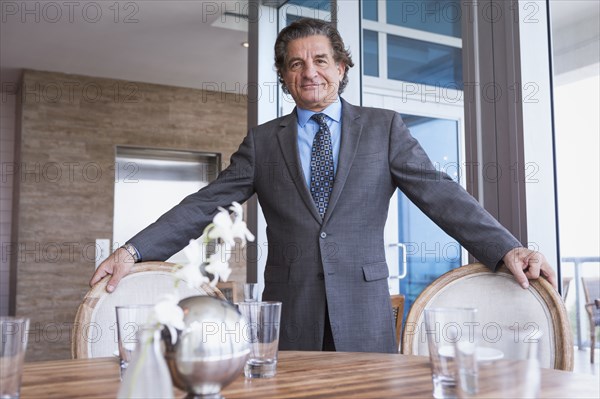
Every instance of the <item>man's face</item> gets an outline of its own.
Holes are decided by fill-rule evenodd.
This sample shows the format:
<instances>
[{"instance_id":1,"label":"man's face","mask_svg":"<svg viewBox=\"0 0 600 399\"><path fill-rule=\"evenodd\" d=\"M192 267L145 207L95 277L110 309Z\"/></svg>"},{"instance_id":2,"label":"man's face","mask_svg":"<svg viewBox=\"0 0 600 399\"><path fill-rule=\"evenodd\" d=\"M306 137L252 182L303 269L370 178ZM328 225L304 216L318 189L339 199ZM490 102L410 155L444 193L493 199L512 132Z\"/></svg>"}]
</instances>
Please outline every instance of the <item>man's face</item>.
<instances>
[{"instance_id":1,"label":"man's face","mask_svg":"<svg viewBox=\"0 0 600 399\"><path fill-rule=\"evenodd\" d=\"M333 58L333 50L328 37L321 35L315 35L294 40L289 43L287 49L287 58L283 78L287 87L297 106L304 109L319 112L336 100L339 85L344 75L345 65L341 63L336 63Z\"/></svg>"}]
</instances>

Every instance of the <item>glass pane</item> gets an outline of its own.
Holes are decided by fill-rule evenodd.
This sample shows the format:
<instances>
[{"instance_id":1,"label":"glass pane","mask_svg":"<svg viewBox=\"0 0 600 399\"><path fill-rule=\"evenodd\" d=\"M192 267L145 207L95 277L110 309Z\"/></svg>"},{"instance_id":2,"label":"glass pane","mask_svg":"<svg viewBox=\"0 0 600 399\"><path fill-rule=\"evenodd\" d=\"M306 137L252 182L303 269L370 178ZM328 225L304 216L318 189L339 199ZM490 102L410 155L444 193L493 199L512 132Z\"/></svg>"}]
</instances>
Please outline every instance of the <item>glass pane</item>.
<instances>
[{"instance_id":1,"label":"glass pane","mask_svg":"<svg viewBox=\"0 0 600 399\"><path fill-rule=\"evenodd\" d=\"M364 75L379 77L379 62L378 39L378 33L374 31L367 30L363 30L363 69Z\"/></svg>"},{"instance_id":2,"label":"glass pane","mask_svg":"<svg viewBox=\"0 0 600 399\"><path fill-rule=\"evenodd\" d=\"M293 5L297 5L308 8L311 8L324 11L330 11L331 7L331 0L288 0L283 6Z\"/></svg>"},{"instance_id":3,"label":"glass pane","mask_svg":"<svg viewBox=\"0 0 600 399\"><path fill-rule=\"evenodd\" d=\"M285 18L285 21L279 21L279 25L281 29L295 21L302 18L315 18L330 21L331 19L331 0L290 0L286 2L279 8L280 12L279 14L280 18Z\"/></svg>"},{"instance_id":4,"label":"glass pane","mask_svg":"<svg viewBox=\"0 0 600 399\"><path fill-rule=\"evenodd\" d=\"M377 5L378 0L363 0L362 3L362 15L363 19L375 21L379 20L378 19L378 3Z\"/></svg>"},{"instance_id":5,"label":"glass pane","mask_svg":"<svg viewBox=\"0 0 600 399\"><path fill-rule=\"evenodd\" d=\"M286 16L286 26L289 25L299 19L304 18L302 17L304 16L287 13Z\"/></svg>"},{"instance_id":6,"label":"glass pane","mask_svg":"<svg viewBox=\"0 0 600 399\"><path fill-rule=\"evenodd\" d=\"M455 37L461 37L461 10L459 0L388 0L386 3L387 23L414 29Z\"/></svg>"},{"instance_id":7,"label":"glass pane","mask_svg":"<svg viewBox=\"0 0 600 399\"><path fill-rule=\"evenodd\" d=\"M600 328L590 329L599 313L588 312L593 309L584 305L593 302L600 294L600 206L600 164L598 153L600 146L600 120L597 113L600 108L600 76L598 22L600 14L600 7L597 1L549 1L552 37L554 122L555 126L556 176L560 265L562 292L569 315L574 342L585 360L581 363L576 361L575 371L594 370L582 367L585 361L589 365L592 332L595 336L596 363L600 355Z\"/></svg>"},{"instance_id":8,"label":"glass pane","mask_svg":"<svg viewBox=\"0 0 600 399\"><path fill-rule=\"evenodd\" d=\"M406 245L408 272L406 278L400 280L400 292L406 296L405 312L406 313L420 292L438 277L444 273L461 265L461 248L457 241L450 237L437 226L404 195L400 191L398 199L398 211L399 241ZM459 163L458 142L458 125L457 120L441 119L410 115L403 115L403 119L413 135L420 143L438 169L443 170L458 182Z\"/></svg>"},{"instance_id":9,"label":"glass pane","mask_svg":"<svg viewBox=\"0 0 600 399\"><path fill-rule=\"evenodd\" d=\"M463 90L462 63L462 49L388 34L387 38L388 60L388 78L392 79L448 88Z\"/></svg>"}]
</instances>

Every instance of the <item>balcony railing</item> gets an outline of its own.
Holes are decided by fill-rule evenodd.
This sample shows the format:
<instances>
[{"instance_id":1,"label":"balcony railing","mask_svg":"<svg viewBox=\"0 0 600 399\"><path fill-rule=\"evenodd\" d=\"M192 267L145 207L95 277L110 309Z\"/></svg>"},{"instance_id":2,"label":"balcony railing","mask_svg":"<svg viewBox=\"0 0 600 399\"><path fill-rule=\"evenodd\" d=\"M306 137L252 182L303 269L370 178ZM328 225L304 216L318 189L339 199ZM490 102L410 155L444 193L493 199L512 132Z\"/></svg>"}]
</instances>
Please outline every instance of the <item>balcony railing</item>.
<instances>
[{"instance_id":1,"label":"balcony railing","mask_svg":"<svg viewBox=\"0 0 600 399\"><path fill-rule=\"evenodd\" d=\"M575 341L579 349L583 349L590 346L589 337L586 329L585 340L583 337L583 329L582 312L587 318L584 307L585 301L582 283L582 277L600 278L600 257L587 256L583 257L565 257L561 258L561 269L563 277L563 282L567 281L574 286L575 296ZM573 264L573 269L571 274L565 264ZM567 298L563 291L563 297L566 302ZM592 301L596 298L591 298Z\"/></svg>"}]
</instances>

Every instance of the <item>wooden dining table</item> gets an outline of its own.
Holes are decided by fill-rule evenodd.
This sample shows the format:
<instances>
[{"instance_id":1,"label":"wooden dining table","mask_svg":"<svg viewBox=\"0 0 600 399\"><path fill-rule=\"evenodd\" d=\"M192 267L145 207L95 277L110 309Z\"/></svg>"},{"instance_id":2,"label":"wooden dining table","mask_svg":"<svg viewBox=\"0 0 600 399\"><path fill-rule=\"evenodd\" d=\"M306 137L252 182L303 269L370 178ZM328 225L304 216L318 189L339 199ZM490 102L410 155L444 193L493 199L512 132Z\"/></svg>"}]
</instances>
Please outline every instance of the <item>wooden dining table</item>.
<instances>
[{"instance_id":1,"label":"wooden dining table","mask_svg":"<svg viewBox=\"0 0 600 399\"><path fill-rule=\"evenodd\" d=\"M227 399L244 398L394 398L432 397L432 386L430 365L428 357L391 354L336 352L316 352L280 351L276 377L268 379L246 379L242 374L221 392ZM63 360L25 363L21 392L21 398L115 398L120 384L118 358L97 358L93 359ZM600 398L599 377L556 370L541 369L540 398ZM494 386L496 372L492 371L480 374L480 389L490 397L515 397L510 393ZM175 390L175 398L184 398L185 392Z\"/></svg>"}]
</instances>

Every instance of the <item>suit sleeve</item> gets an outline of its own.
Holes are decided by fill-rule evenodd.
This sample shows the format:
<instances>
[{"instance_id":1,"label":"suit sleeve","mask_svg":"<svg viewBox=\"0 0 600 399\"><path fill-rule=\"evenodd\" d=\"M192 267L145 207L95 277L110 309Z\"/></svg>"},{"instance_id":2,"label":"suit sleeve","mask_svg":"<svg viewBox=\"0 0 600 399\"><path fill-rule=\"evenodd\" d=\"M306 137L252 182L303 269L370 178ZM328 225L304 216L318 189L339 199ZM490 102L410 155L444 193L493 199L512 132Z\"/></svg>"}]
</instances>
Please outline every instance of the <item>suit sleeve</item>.
<instances>
[{"instance_id":1,"label":"suit sleeve","mask_svg":"<svg viewBox=\"0 0 600 399\"><path fill-rule=\"evenodd\" d=\"M231 157L229 166L211 183L197 192L188 196L180 203L164 214L156 221L129 240L139 252L143 261L164 260L188 245L190 239L194 239L199 237L218 211L219 206L226 208L234 201L241 203L245 202L254 192L254 180L255 158L254 136L251 130L235 153Z\"/></svg>"},{"instance_id":2,"label":"suit sleeve","mask_svg":"<svg viewBox=\"0 0 600 399\"><path fill-rule=\"evenodd\" d=\"M423 212L443 230L455 239L476 258L491 269L495 269L503 257L510 249L522 246L518 240L492 216L466 191L446 174L437 170L419 143L411 134L399 115L395 114L391 125L389 152L390 170L395 185Z\"/></svg>"}]
</instances>

